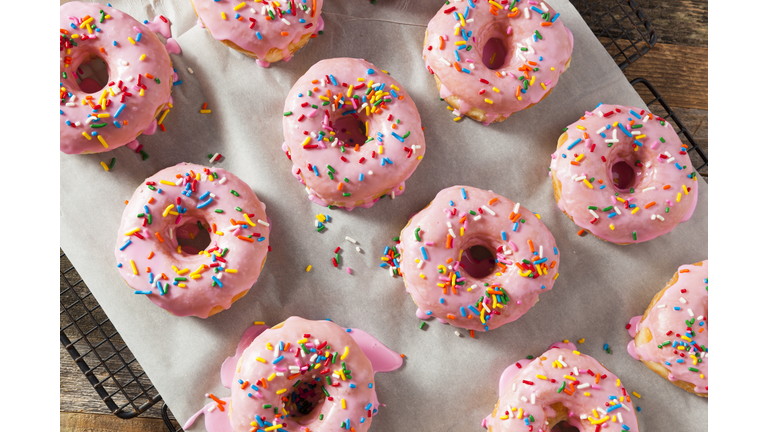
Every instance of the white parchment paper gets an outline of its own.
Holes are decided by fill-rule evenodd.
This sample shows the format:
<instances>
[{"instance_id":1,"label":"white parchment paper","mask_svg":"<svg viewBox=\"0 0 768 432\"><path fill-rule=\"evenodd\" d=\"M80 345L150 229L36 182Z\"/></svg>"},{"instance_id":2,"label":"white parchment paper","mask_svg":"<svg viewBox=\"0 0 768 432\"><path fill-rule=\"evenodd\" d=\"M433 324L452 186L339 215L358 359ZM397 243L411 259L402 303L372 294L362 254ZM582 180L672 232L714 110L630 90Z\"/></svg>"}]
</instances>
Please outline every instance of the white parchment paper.
<instances>
[{"instance_id":1,"label":"white parchment paper","mask_svg":"<svg viewBox=\"0 0 768 432\"><path fill-rule=\"evenodd\" d=\"M628 355L625 348L630 339L623 327L633 315L639 315L680 265L707 259L708 187L700 180L698 206L691 220L662 237L640 245L618 246L590 237L577 237L578 228L556 207L547 167L562 129L600 102L644 106L643 102L567 0L550 1L574 35L575 43L571 66L546 100L489 128L467 119L455 124L420 57L426 25L439 8L441 0L379 0L374 6L363 0L326 0L324 10L325 32L298 52L293 60L264 69L246 57L224 46L196 24L196 17L188 0L112 0L113 5L144 21L161 13L173 22L172 33L183 53L170 56L183 84L173 87L174 108L163 122L168 131L138 138L151 157L145 161L126 147L101 155L73 156L61 154L61 245L174 413L182 422L206 403L204 393L229 394L219 383L220 362L233 353L242 331L256 319L273 325L294 314L311 319L330 318L344 326L362 328L407 358L401 370L376 376L382 408L372 424L372 431L476 431L497 400L498 378L507 365L527 355L539 355L555 340L586 338L580 350L598 359L623 380L628 389L641 393L639 423L644 431L699 431L707 429L707 402L668 383ZM230 309L207 320L173 317L127 287L117 273L113 250L124 201L145 178L170 165L185 161L208 165L206 155L217 151L225 157L215 165L228 169L252 186L273 222L270 254L256 286ZM378 267L383 246L391 244L411 215L426 206L439 190L457 183L490 189L537 211L554 236L562 255L559 280L523 318L471 340L468 333L433 321L420 331L414 305L400 281ZM421 112L427 143L426 155L400 198L383 200L368 209L330 211L310 202L290 172L291 164L281 150L283 101L294 81L320 59L345 56L363 58L390 72L410 93ZM328 212L332 220L323 234L315 233L314 215ZM336 246L342 246L342 265L335 269L330 261ZM98 162L118 158L114 169L106 173ZM345 236L357 239L364 253L357 253ZM206 115L198 113L204 101L213 112ZM607 342L613 353L601 350ZM193 430L203 430L201 420Z\"/></svg>"}]
</instances>

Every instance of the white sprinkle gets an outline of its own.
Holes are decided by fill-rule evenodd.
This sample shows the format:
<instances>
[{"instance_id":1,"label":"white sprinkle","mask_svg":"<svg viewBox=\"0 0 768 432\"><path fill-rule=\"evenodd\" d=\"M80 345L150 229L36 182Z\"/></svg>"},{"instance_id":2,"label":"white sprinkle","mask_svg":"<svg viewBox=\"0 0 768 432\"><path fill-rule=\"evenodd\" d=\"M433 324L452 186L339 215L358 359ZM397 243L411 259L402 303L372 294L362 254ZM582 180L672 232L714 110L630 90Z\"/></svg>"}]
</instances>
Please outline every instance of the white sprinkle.
<instances>
[{"instance_id":1,"label":"white sprinkle","mask_svg":"<svg viewBox=\"0 0 768 432\"><path fill-rule=\"evenodd\" d=\"M618 215L621 215L621 213L618 207L616 206L614 206L614 209Z\"/></svg>"},{"instance_id":2,"label":"white sprinkle","mask_svg":"<svg viewBox=\"0 0 768 432\"><path fill-rule=\"evenodd\" d=\"M606 129L607 128L603 127L597 131L597 134L600 134L606 130Z\"/></svg>"},{"instance_id":3,"label":"white sprinkle","mask_svg":"<svg viewBox=\"0 0 768 432\"><path fill-rule=\"evenodd\" d=\"M621 413L619 412L617 412L617 416L620 422L623 423L623 419Z\"/></svg>"},{"instance_id":4,"label":"white sprinkle","mask_svg":"<svg viewBox=\"0 0 768 432\"><path fill-rule=\"evenodd\" d=\"M655 190L657 189L653 186L650 187L648 187L642 190L642 192L645 192Z\"/></svg>"},{"instance_id":5,"label":"white sprinkle","mask_svg":"<svg viewBox=\"0 0 768 432\"><path fill-rule=\"evenodd\" d=\"M587 419L587 415L586 414L582 414L580 417L580 419L585 420Z\"/></svg>"},{"instance_id":6,"label":"white sprinkle","mask_svg":"<svg viewBox=\"0 0 768 432\"><path fill-rule=\"evenodd\" d=\"M226 177L221 177L219 181L219 184L225 184L227 180Z\"/></svg>"},{"instance_id":7,"label":"white sprinkle","mask_svg":"<svg viewBox=\"0 0 768 432\"><path fill-rule=\"evenodd\" d=\"M589 212L597 219L599 219L599 217L593 210L589 209Z\"/></svg>"},{"instance_id":8,"label":"white sprinkle","mask_svg":"<svg viewBox=\"0 0 768 432\"><path fill-rule=\"evenodd\" d=\"M639 131L632 131L631 134L634 135L640 135L643 133Z\"/></svg>"},{"instance_id":9,"label":"white sprinkle","mask_svg":"<svg viewBox=\"0 0 768 432\"><path fill-rule=\"evenodd\" d=\"M270 224L266 222L259 219L257 221L258 223L268 227L270 226Z\"/></svg>"},{"instance_id":10,"label":"white sprinkle","mask_svg":"<svg viewBox=\"0 0 768 432\"><path fill-rule=\"evenodd\" d=\"M694 316L695 316L692 310L690 309L688 309L689 315L693 317Z\"/></svg>"},{"instance_id":11,"label":"white sprinkle","mask_svg":"<svg viewBox=\"0 0 768 432\"><path fill-rule=\"evenodd\" d=\"M573 371L573 375L575 376L579 376L579 372L576 366L575 368L574 366Z\"/></svg>"},{"instance_id":12,"label":"white sprinkle","mask_svg":"<svg viewBox=\"0 0 768 432\"><path fill-rule=\"evenodd\" d=\"M396 196L395 194L395 190L393 189L391 192L391 199L394 200Z\"/></svg>"},{"instance_id":13,"label":"white sprinkle","mask_svg":"<svg viewBox=\"0 0 768 432\"><path fill-rule=\"evenodd\" d=\"M66 106L71 107L77 106L76 105L76 104L71 102L67 102L66 105Z\"/></svg>"},{"instance_id":14,"label":"white sprinkle","mask_svg":"<svg viewBox=\"0 0 768 432\"><path fill-rule=\"evenodd\" d=\"M664 221L664 218L660 215L656 215L657 219L662 220L660 221Z\"/></svg>"},{"instance_id":15,"label":"white sprinkle","mask_svg":"<svg viewBox=\"0 0 768 432\"><path fill-rule=\"evenodd\" d=\"M530 12L528 8L526 8L528 7L524 8L524 15L526 19L530 19Z\"/></svg>"},{"instance_id":16,"label":"white sprinkle","mask_svg":"<svg viewBox=\"0 0 768 432\"><path fill-rule=\"evenodd\" d=\"M681 297L680 300L681 303L686 304L687 302L687 300L685 298Z\"/></svg>"},{"instance_id":17,"label":"white sprinkle","mask_svg":"<svg viewBox=\"0 0 768 432\"><path fill-rule=\"evenodd\" d=\"M549 12L549 10L546 5L542 2L541 1L540 5L544 12Z\"/></svg>"},{"instance_id":18,"label":"white sprinkle","mask_svg":"<svg viewBox=\"0 0 768 432\"><path fill-rule=\"evenodd\" d=\"M456 236L452 228L449 228L449 234L454 238L456 238Z\"/></svg>"},{"instance_id":19,"label":"white sprinkle","mask_svg":"<svg viewBox=\"0 0 768 432\"><path fill-rule=\"evenodd\" d=\"M355 247L357 248L355 248L357 252L362 253L362 249L358 246Z\"/></svg>"},{"instance_id":20,"label":"white sprinkle","mask_svg":"<svg viewBox=\"0 0 768 432\"><path fill-rule=\"evenodd\" d=\"M512 389L513 392L516 391L516 383L514 383L513 382Z\"/></svg>"},{"instance_id":21,"label":"white sprinkle","mask_svg":"<svg viewBox=\"0 0 768 432\"><path fill-rule=\"evenodd\" d=\"M660 304L656 306L658 307L657 308L661 309L666 308L666 305L664 304Z\"/></svg>"},{"instance_id":22,"label":"white sprinkle","mask_svg":"<svg viewBox=\"0 0 768 432\"><path fill-rule=\"evenodd\" d=\"M446 65L451 66L452 64L447 60L443 57L440 57L440 60L444 62Z\"/></svg>"},{"instance_id":23,"label":"white sprinkle","mask_svg":"<svg viewBox=\"0 0 768 432\"><path fill-rule=\"evenodd\" d=\"M217 404L212 404L210 408L208 410L209 413L213 412L216 408L217 410Z\"/></svg>"},{"instance_id":24,"label":"white sprinkle","mask_svg":"<svg viewBox=\"0 0 768 432\"><path fill-rule=\"evenodd\" d=\"M605 142L608 143L617 143L620 141L617 139L606 139Z\"/></svg>"},{"instance_id":25,"label":"white sprinkle","mask_svg":"<svg viewBox=\"0 0 768 432\"><path fill-rule=\"evenodd\" d=\"M486 211L492 215L496 216L496 213L485 205L483 205L482 208Z\"/></svg>"},{"instance_id":26,"label":"white sprinkle","mask_svg":"<svg viewBox=\"0 0 768 432\"><path fill-rule=\"evenodd\" d=\"M357 244L357 241L348 236L345 236L345 240L349 241L350 243Z\"/></svg>"},{"instance_id":27,"label":"white sprinkle","mask_svg":"<svg viewBox=\"0 0 768 432\"><path fill-rule=\"evenodd\" d=\"M482 303L483 306L487 312L488 313L489 313L490 315L491 311L488 306L484 303Z\"/></svg>"},{"instance_id":28,"label":"white sprinkle","mask_svg":"<svg viewBox=\"0 0 768 432\"><path fill-rule=\"evenodd\" d=\"M461 337L461 333L458 331L456 331L454 332L456 336Z\"/></svg>"},{"instance_id":29,"label":"white sprinkle","mask_svg":"<svg viewBox=\"0 0 768 432\"><path fill-rule=\"evenodd\" d=\"M647 114L642 121L644 123L648 122L646 121L649 120L650 117Z\"/></svg>"},{"instance_id":30,"label":"white sprinkle","mask_svg":"<svg viewBox=\"0 0 768 432\"><path fill-rule=\"evenodd\" d=\"M476 221L480 219L481 219L482 216L480 215L478 215L473 218L475 221Z\"/></svg>"},{"instance_id":31,"label":"white sprinkle","mask_svg":"<svg viewBox=\"0 0 768 432\"><path fill-rule=\"evenodd\" d=\"M282 17L282 22L286 24L286 25L290 25L290 23L287 19L283 18Z\"/></svg>"},{"instance_id":32,"label":"white sprinkle","mask_svg":"<svg viewBox=\"0 0 768 432\"><path fill-rule=\"evenodd\" d=\"M525 396L521 396L520 399L525 402L528 402L528 400Z\"/></svg>"},{"instance_id":33,"label":"white sprinkle","mask_svg":"<svg viewBox=\"0 0 768 432\"><path fill-rule=\"evenodd\" d=\"M209 163L213 163L215 160L219 155L219 153L215 153L211 159L210 158Z\"/></svg>"},{"instance_id":34,"label":"white sprinkle","mask_svg":"<svg viewBox=\"0 0 768 432\"><path fill-rule=\"evenodd\" d=\"M608 415L606 414L608 413L601 408L597 408L597 411L604 415Z\"/></svg>"},{"instance_id":35,"label":"white sprinkle","mask_svg":"<svg viewBox=\"0 0 768 432\"><path fill-rule=\"evenodd\" d=\"M667 163L671 163L676 159L673 157L671 157L667 159Z\"/></svg>"},{"instance_id":36,"label":"white sprinkle","mask_svg":"<svg viewBox=\"0 0 768 432\"><path fill-rule=\"evenodd\" d=\"M534 392L532 395L531 393L531 403L534 404L535 404L535 400L536 396Z\"/></svg>"},{"instance_id":37,"label":"white sprinkle","mask_svg":"<svg viewBox=\"0 0 768 432\"><path fill-rule=\"evenodd\" d=\"M586 176L579 176L573 180L578 182L583 180L586 179Z\"/></svg>"},{"instance_id":38,"label":"white sprinkle","mask_svg":"<svg viewBox=\"0 0 768 432\"><path fill-rule=\"evenodd\" d=\"M654 214L652 214L650 219L653 220L657 219L656 218L656 215Z\"/></svg>"},{"instance_id":39,"label":"white sprinkle","mask_svg":"<svg viewBox=\"0 0 768 432\"><path fill-rule=\"evenodd\" d=\"M577 386L578 389L588 388L591 385L588 383L584 383Z\"/></svg>"}]
</instances>

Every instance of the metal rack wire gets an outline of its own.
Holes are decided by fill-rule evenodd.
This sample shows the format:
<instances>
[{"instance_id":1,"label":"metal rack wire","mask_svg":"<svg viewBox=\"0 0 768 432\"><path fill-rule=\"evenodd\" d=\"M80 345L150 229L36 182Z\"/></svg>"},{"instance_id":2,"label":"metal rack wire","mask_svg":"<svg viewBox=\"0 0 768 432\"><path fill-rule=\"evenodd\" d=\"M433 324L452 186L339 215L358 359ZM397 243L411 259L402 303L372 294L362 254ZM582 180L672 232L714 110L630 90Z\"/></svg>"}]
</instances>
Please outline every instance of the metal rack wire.
<instances>
[{"instance_id":1,"label":"metal rack wire","mask_svg":"<svg viewBox=\"0 0 768 432\"><path fill-rule=\"evenodd\" d=\"M111 412L120 418L129 419L144 413L163 400L73 266L62 251L60 255L60 338L62 344ZM634 0L570 0L622 70L648 52L657 42L657 32ZM663 117L669 119L681 139L688 147L688 151L698 171L708 166L708 158L691 134L653 86L644 78L637 78L630 83L646 97L646 103L655 114L666 113ZM184 432L168 409L167 404L163 403L160 414L169 431Z\"/></svg>"}]
</instances>

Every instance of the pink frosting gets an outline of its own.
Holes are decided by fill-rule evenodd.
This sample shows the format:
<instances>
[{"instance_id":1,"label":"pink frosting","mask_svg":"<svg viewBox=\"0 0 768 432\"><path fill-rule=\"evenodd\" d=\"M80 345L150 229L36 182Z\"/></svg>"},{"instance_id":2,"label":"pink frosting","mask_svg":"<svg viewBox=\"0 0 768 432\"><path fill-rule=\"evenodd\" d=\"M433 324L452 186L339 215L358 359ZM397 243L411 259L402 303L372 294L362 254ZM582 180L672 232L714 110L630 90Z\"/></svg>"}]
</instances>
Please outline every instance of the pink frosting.
<instances>
[{"instance_id":1,"label":"pink frosting","mask_svg":"<svg viewBox=\"0 0 768 432\"><path fill-rule=\"evenodd\" d=\"M540 293L551 290L558 273L560 257L553 236L536 215L519 204L492 192L465 186L456 186L441 190L431 204L413 217L400 235L401 270L409 291L423 316L433 316L454 326L475 330L490 330L519 318L535 304ZM488 276L478 279L471 276L459 264L460 254L477 244L496 252L496 266Z\"/></svg>"},{"instance_id":2,"label":"pink frosting","mask_svg":"<svg viewBox=\"0 0 768 432\"><path fill-rule=\"evenodd\" d=\"M621 431L638 431L638 424L630 397L618 378L592 357L578 352L573 343L555 343L541 356L531 361L522 360L511 365L502 375L498 408L495 414L485 418L483 425L495 432L532 431L549 432L555 425L547 424L547 417L555 417L555 411L551 406L559 402L569 411L568 423L581 431L611 430L614 424Z\"/></svg>"},{"instance_id":3,"label":"pink frosting","mask_svg":"<svg viewBox=\"0 0 768 432\"><path fill-rule=\"evenodd\" d=\"M268 66L264 60L269 50L276 48L283 51L283 60L288 61L291 57L288 47L292 43L298 43L303 36L322 30L322 20L320 16L323 0L296 0L280 1L281 7L277 8L272 5L267 6L266 2L244 2L240 0L192 0L193 4L200 20L214 38L221 41L227 40L254 54L261 60L260 65Z\"/></svg>"},{"instance_id":4,"label":"pink frosting","mask_svg":"<svg viewBox=\"0 0 768 432\"><path fill-rule=\"evenodd\" d=\"M635 358L662 364L669 372L668 379L671 381L680 380L694 384L696 393L708 394L708 260L704 260L702 266L684 265L678 268L678 281L666 290L655 306L651 310L644 321L641 316L632 318L630 332L632 337L643 328L649 329L653 337L651 341L641 346L635 346L634 340L629 342L628 349Z\"/></svg>"},{"instance_id":5,"label":"pink frosting","mask_svg":"<svg viewBox=\"0 0 768 432\"><path fill-rule=\"evenodd\" d=\"M60 6L60 28L68 33L61 32L60 91L60 150L68 154L78 154L85 151L100 152L111 150L129 143L152 123L157 108L168 104L173 72L170 59L165 47L152 30L121 11L98 3L69 2ZM108 65L109 77L108 86L90 94L82 90L76 80L76 71L81 64L89 60L90 56L100 57ZM88 104L83 104L87 96L92 96L91 102L97 107L95 114L108 116L97 121L88 120L95 110ZM88 25L96 25L92 33L80 26L86 16L93 18ZM101 23L101 9L108 17ZM64 45L77 43L69 49ZM102 103L102 94L107 95ZM94 127L100 124L107 125L102 127Z\"/></svg>"},{"instance_id":6,"label":"pink frosting","mask_svg":"<svg viewBox=\"0 0 768 432\"><path fill-rule=\"evenodd\" d=\"M264 206L247 184L226 170L182 163L159 171L139 186L125 208L118 232L115 253L121 277L139 294L145 294L152 302L178 316L194 315L205 319L216 305L228 310L231 305L232 298L250 288L257 280L269 246L269 224ZM209 230L212 243L201 253L178 246L178 236L196 234L198 221ZM157 283L163 287L162 295ZM199 174L199 180L191 181Z\"/></svg>"},{"instance_id":7,"label":"pink frosting","mask_svg":"<svg viewBox=\"0 0 768 432\"><path fill-rule=\"evenodd\" d=\"M440 97L458 96L460 103L459 112L465 115L473 106L486 112L486 125L501 116L505 118L512 114L540 101L552 87L556 85L560 75L564 70L573 50L573 37L553 8L544 2L512 4L505 4L503 11L483 0L445 2L439 11L429 23L427 28L428 38L422 51L428 70L439 77L442 82ZM548 14L546 19L532 8L536 8ZM497 57L490 63L491 51L497 52ZM486 45L490 40L500 40L502 43L493 43ZM485 64L493 65L495 69L488 68ZM504 58L498 56L507 53Z\"/></svg>"},{"instance_id":8,"label":"pink frosting","mask_svg":"<svg viewBox=\"0 0 768 432\"><path fill-rule=\"evenodd\" d=\"M425 143L419 113L409 94L398 82L369 62L359 59L339 58L320 61L295 83L285 102L283 126L285 141L282 148L293 162L292 173L306 188L311 201L327 206L331 204L349 209L356 207L368 207L384 195L399 195L403 192L405 180L411 176L423 157L425 150ZM337 105L328 102L328 96L338 100ZM374 111L369 107L378 104ZM365 123L369 128L366 136Z\"/></svg>"},{"instance_id":9,"label":"pink frosting","mask_svg":"<svg viewBox=\"0 0 768 432\"><path fill-rule=\"evenodd\" d=\"M561 197L557 205L570 216L579 227L586 229L599 238L615 243L630 243L647 241L669 232L679 223L688 220L695 209L698 191L697 176L690 159L672 125L647 111L633 107L600 104L593 112L586 112L582 118L568 127L568 139L552 156L550 171L562 184ZM634 171L634 177L625 188L621 189L614 183L613 167L618 163Z\"/></svg>"}]
</instances>

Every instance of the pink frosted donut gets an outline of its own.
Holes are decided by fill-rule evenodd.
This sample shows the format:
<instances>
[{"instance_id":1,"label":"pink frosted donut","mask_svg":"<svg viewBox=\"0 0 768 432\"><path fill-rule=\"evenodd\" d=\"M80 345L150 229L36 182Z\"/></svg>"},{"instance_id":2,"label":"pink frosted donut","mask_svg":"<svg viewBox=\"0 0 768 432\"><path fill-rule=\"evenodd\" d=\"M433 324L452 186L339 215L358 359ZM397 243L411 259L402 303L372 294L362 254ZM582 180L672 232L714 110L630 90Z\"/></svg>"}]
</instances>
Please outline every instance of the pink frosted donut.
<instances>
[{"instance_id":1,"label":"pink frosted donut","mask_svg":"<svg viewBox=\"0 0 768 432\"><path fill-rule=\"evenodd\" d=\"M423 319L433 316L454 326L475 330L490 330L519 318L535 304L540 293L551 290L558 274L559 256L553 236L535 214L506 198L492 192L465 186L456 186L441 190L430 205L412 217L401 233L399 247L402 257L400 266L407 290L418 307L417 316ZM485 271L476 273L471 257L464 253L474 246L481 246L494 253L495 259L486 260Z\"/></svg>"},{"instance_id":2,"label":"pink frosted donut","mask_svg":"<svg viewBox=\"0 0 768 432\"><path fill-rule=\"evenodd\" d=\"M325 206L332 205L350 210L355 207L369 207L381 197L391 194L392 198L403 193L406 179L410 177L422 159L425 151L425 143L419 113L411 97L399 83L367 61L348 58L321 60L309 69L295 84L286 99L283 126L285 141L282 148L293 162L292 173L306 188L310 200Z\"/></svg>"},{"instance_id":3,"label":"pink frosted donut","mask_svg":"<svg viewBox=\"0 0 768 432\"><path fill-rule=\"evenodd\" d=\"M373 365L353 337L335 323L328 321L311 321L291 316L285 322L265 331L256 338L240 357L232 383L232 395L230 407L230 421L234 432L248 432L256 430L273 430L274 426L281 425L278 430L297 432L319 432L344 430L367 431L379 405L375 390Z\"/></svg>"},{"instance_id":4,"label":"pink frosted donut","mask_svg":"<svg viewBox=\"0 0 768 432\"><path fill-rule=\"evenodd\" d=\"M563 422L582 431L618 430L624 432L639 432L637 419L630 396L617 377L595 359L576 350L576 346L571 343L555 343L542 355L532 360L521 360L508 367L501 376L499 387L499 399L492 413L482 421L482 425L490 432L524 432L532 431L547 432L559 430Z\"/></svg>"},{"instance_id":5,"label":"pink frosted donut","mask_svg":"<svg viewBox=\"0 0 768 432\"><path fill-rule=\"evenodd\" d=\"M191 0L194 10L198 16L200 25L205 27L213 37L227 46L252 58L262 67L267 67L272 63L282 60L289 61L294 53L303 46L323 28L323 21L320 15L324 0L288 0L278 2L269 2L265 1L247 2L240 0Z\"/></svg>"},{"instance_id":6,"label":"pink frosted donut","mask_svg":"<svg viewBox=\"0 0 768 432\"><path fill-rule=\"evenodd\" d=\"M171 103L170 96L174 73L166 47L148 27L121 11L99 3L70 2L60 5L60 150L68 154L94 153L107 151L128 144L153 124L155 117ZM96 58L102 59L108 67L109 81L106 87L94 91L93 85L87 87L92 93L82 90L77 81L77 72L80 65Z\"/></svg>"},{"instance_id":7,"label":"pink frosted donut","mask_svg":"<svg viewBox=\"0 0 768 432\"><path fill-rule=\"evenodd\" d=\"M669 232L679 223L689 220L696 206L698 189L697 174L686 151L673 127L662 118L639 108L601 104L568 127L558 140L558 149L552 156L550 168L554 191L559 208L581 228L606 241L623 244L647 241Z\"/></svg>"},{"instance_id":8,"label":"pink frosted donut","mask_svg":"<svg viewBox=\"0 0 768 432\"><path fill-rule=\"evenodd\" d=\"M630 342L627 348L632 357L641 361L652 370L684 390L708 398L708 259L702 262L681 266L670 281L653 299L643 315L632 318L630 322L629 331L634 340Z\"/></svg>"},{"instance_id":9,"label":"pink frosted donut","mask_svg":"<svg viewBox=\"0 0 768 432\"><path fill-rule=\"evenodd\" d=\"M428 24L423 51L423 56L428 70L434 75L441 98L451 105L457 118L464 115L486 124L503 121L515 112L528 108L542 100L556 85L560 75L569 67L574 38L552 7L543 2L500 2L484 0L444 2L440 10Z\"/></svg>"},{"instance_id":10,"label":"pink frosted donut","mask_svg":"<svg viewBox=\"0 0 768 432\"><path fill-rule=\"evenodd\" d=\"M145 295L155 304L178 316L193 315L204 318L229 308L233 302L245 295L258 278L265 261L269 245L269 224L265 208L247 184L228 171L192 164L182 163L162 170L148 178L135 192L124 210L117 236L115 252L120 274L135 293ZM210 244L193 243L194 237L202 233L210 237Z\"/></svg>"}]
</instances>

